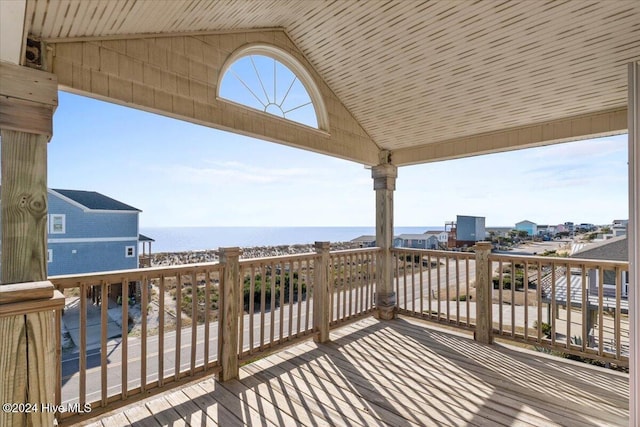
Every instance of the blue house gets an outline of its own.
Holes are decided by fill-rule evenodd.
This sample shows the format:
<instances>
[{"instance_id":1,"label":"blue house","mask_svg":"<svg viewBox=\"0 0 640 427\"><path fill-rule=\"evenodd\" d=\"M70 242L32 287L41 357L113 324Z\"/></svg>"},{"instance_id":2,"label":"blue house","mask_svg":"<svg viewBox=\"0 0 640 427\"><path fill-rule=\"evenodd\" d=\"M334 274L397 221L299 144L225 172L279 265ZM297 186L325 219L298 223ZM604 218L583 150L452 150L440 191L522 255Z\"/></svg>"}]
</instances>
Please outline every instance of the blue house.
<instances>
[{"instance_id":1,"label":"blue house","mask_svg":"<svg viewBox=\"0 0 640 427\"><path fill-rule=\"evenodd\" d=\"M537 224L531 221L527 220L522 221L515 224L515 229L518 231L524 231L530 236L535 236L537 231Z\"/></svg>"},{"instance_id":2,"label":"blue house","mask_svg":"<svg viewBox=\"0 0 640 427\"><path fill-rule=\"evenodd\" d=\"M419 249L438 249L439 246L438 237L434 235L422 234L402 234L393 238L394 247L408 248Z\"/></svg>"},{"instance_id":3,"label":"blue house","mask_svg":"<svg viewBox=\"0 0 640 427\"><path fill-rule=\"evenodd\" d=\"M140 210L99 193L90 191L48 189L48 276L138 268L139 216Z\"/></svg>"}]
</instances>

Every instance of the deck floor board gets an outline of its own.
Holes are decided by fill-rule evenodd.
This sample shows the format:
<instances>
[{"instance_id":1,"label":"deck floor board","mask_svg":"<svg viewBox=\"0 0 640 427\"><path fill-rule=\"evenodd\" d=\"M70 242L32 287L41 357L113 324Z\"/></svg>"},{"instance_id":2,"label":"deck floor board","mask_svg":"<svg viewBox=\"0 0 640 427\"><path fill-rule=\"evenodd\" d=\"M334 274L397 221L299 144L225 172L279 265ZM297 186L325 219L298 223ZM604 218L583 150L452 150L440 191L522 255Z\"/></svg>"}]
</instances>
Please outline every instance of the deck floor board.
<instances>
[{"instance_id":1,"label":"deck floor board","mask_svg":"<svg viewBox=\"0 0 640 427\"><path fill-rule=\"evenodd\" d=\"M332 330L330 343L318 344L310 340L290 346L278 352L241 367L239 379L222 383L210 378L171 390L95 419L87 420L84 425L112 425L124 417L136 425L258 426L405 426L628 426L628 374L613 371L503 344L485 345L473 341L466 333L440 329L420 320L402 317L393 321L382 322L369 317Z\"/></svg>"}]
</instances>

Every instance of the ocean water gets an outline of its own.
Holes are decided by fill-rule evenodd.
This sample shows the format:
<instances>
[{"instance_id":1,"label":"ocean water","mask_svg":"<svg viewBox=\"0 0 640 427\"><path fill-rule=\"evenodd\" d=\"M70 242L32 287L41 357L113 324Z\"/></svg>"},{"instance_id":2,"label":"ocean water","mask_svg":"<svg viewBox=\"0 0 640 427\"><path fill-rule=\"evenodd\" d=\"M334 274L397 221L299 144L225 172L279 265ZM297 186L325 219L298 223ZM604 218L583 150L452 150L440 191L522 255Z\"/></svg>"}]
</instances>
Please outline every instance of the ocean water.
<instances>
[{"instance_id":1,"label":"ocean water","mask_svg":"<svg viewBox=\"0 0 640 427\"><path fill-rule=\"evenodd\" d=\"M141 227L139 232L155 240L152 244L152 252L172 252L194 250L216 249L220 247L244 247L286 245L295 244L308 244L317 241L345 242L363 235L375 235L375 226L368 227L361 227ZM394 234L423 233L430 230L442 230L442 227L426 226L417 226L413 227L395 227Z\"/></svg>"}]
</instances>

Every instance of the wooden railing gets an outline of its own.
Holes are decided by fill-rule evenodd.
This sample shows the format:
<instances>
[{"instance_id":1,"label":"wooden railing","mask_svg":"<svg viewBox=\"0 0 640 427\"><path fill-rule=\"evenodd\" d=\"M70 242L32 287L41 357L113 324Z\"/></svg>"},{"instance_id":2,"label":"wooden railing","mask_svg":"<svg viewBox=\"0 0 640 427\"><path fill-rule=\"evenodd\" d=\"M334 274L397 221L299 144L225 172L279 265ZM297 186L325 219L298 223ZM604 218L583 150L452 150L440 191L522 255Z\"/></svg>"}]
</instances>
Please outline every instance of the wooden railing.
<instances>
[{"instance_id":1,"label":"wooden railing","mask_svg":"<svg viewBox=\"0 0 640 427\"><path fill-rule=\"evenodd\" d=\"M494 304L494 331L496 335L514 340L533 344L542 348L572 356L598 360L628 367L629 347L628 263L611 261L565 258L525 256L491 255L489 259L492 273L492 288Z\"/></svg>"},{"instance_id":2,"label":"wooden railing","mask_svg":"<svg viewBox=\"0 0 640 427\"><path fill-rule=\"evenodd\" d=\"M402 248L395 248L392 252L394 257L395 273L395 284L397 303L399 313L411 315L443 323L469 328L475 326L475 317L471 309L474 305L475 288L471 286L475 281L475 258L474 253L433 250L426 250Z\"/></svg>"},{"instance_id":3,"label":"wooden railing","mask_svg":"<svg viewBox=\"0 0 640 427\"><path fill-rule=\"evenodd\" d=\"M398 312L466 329L472 329L478 334L484 328L480 341L489 343L496 337L531 344L543 351L555 352L569 357L591 359L627 367L629 362L628 262L601 261L551 257L489 254L489 248L471 253L395 248L393 251Z\"/></svg>"},{"instance_id":4,"label":"wooden railing","mask_svg":"<svg viewBox=\"0 0 640 427\"><path fill-rule=\"evenodd\" d=\"M241 260L237 248L221 249L220 262L100 273L51 277L51 281L66 297L64 320L79 353L65 353L62 361L61 402L81 410L59 413L58 418L65 422L78 418L84 408L106 410L120 402L138 399L158 390L214 372L223 380L237 376L238 364L263 352L270 352L294 340L312 335L321 342L327 340L329 328L370 312L373 308L376 248L329 252L329 243L321 243L315 253Z\"/></svg>"}]
</instances>

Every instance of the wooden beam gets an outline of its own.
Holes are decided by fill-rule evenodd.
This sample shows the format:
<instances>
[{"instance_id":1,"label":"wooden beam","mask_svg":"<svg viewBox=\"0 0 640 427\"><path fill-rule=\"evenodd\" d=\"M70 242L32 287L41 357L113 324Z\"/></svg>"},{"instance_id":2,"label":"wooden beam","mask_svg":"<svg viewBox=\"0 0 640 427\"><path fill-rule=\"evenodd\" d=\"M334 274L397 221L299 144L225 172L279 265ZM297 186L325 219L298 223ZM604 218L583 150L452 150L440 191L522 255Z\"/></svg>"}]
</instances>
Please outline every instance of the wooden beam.
<instances>
[{"instance_id":1,"label":"wooden beam","mask_svg":"<svg viewBox=\"0 0 640 427\"><path fill-rule=\"evenodd\" d=\"M629 363L630 367L630 384L629 425L640 425L640 419L640 289L637 284L640 277L640 62L629 63L628 91L629 123L629 173L629 219L628 234L629 256L630 292L629 299L630 351Z\"/></svg>"},{"instance_id":2,"label":"wooden beam","mask_svg":"<svg viewBox=\"0 0 640 427\"><path fill-rule=\"evenodd\" d=\"M0 61L0 79L2 83L0 87L0 129L18 131L34 134L46 135L49 139L52 134L52 119L53 113L58 103L58 96L57 92L58 84L56 75L49 73Z\"/></svg>"},{"instance_id":3,"label":"wooden beam","mask_svg":"<svg viewBox=\"0 0 640 427\"><path fill-rule=\"evenodd\" d=\"M41 281L39 282L31 282L27 284L12 284L0 286L0 305L1 305L28 300L37 300L53 297L54 287L50 281Z\"/></svg>"},{"instance_id":4,"label":"wooden beam","mask_svg":"<svg viewBox=\"0 0 640 427\"><path fill-rule=\"evenodd\" d=\"M453 159L520 149L529 148L596 137L607 136L624 133L627 129L627 108L596 112L592 114L572 117L533 125L449 140L441 141L416 147L410 147L392 151L394 165L402 166Z\"/></svg>"}]
</instances>

